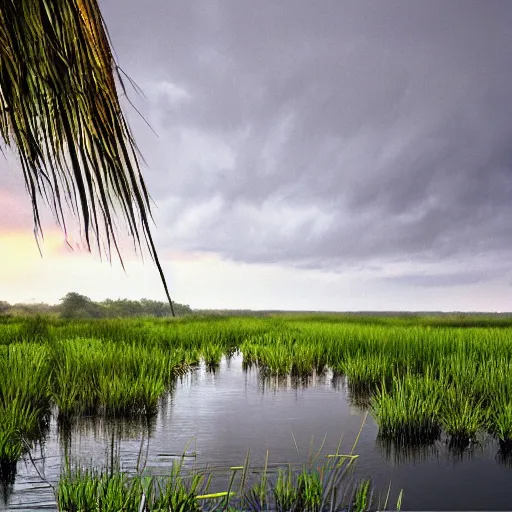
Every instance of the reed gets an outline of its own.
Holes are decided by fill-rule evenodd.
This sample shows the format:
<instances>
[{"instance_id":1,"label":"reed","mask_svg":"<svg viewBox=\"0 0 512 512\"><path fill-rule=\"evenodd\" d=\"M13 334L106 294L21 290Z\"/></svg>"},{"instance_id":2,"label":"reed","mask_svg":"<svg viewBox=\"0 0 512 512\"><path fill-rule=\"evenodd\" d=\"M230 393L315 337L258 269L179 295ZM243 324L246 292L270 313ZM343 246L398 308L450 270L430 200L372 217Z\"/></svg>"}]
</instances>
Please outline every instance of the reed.
<instances>
[{"instance_id":1,"label":"reed","mask_svg":"<svg viewBox=\"0 0 512 512\"><path fill-rule=\"evenodd\" d=\"M503 444L512 444L512 401L509 394L509 397L503 396L499 396L492 405L489 411L489 429Z\"/></svg>"},{"instance_id":2,"label":"reed","mask_svg":"<svg viewBox=\"0 0 512 512\"><path fill-rule=\"evenodd\" d=\"M159 346L149 347L132 343L110 342L93 339L76 339L54 342L52 349L53 370L52 382L54 403L59 407L59 415L63 418L67 418L85 413L104 414L108 416L118 416L129 417L155 414L160 397L173 385L175 378L189 368L189 361L196 359L193 353L190 358L183 349L164 350Z\"/></svg>"},{"instance_id":3,"label":"reed","mask_svg":"<svg viewBox=\"0 0 512 512\"><path fill-rule=\"evenodd\" d=\"M488 415L487 410L483 408L481 402L476 402L472 397L465 394L463 390L455 387L451 387L445 390L440 415L440 419L442 426L446 433L450 435L452 442L464 443L475 439L477 431L486 427Z\"/></svg>"},{"instance_id":4,"label":"reed","mask_svg":"<svg viewBox=\"0 0 512 512\"><path fill-rule=\"evenodd\" d=\"M210 370L214 370L218 368L220 364L223 355L225 351L221 345L211 343L204 346L202 350L202 357L205 363L206 367Z\"/></svg>"},{"instance_id":5,"label":"reed","mask_svg":"<svg viewBox=\"0 0 512 512\"><path fill-rule=\"evenodd\" d=\"M379 426L379 435L396 439L423 440L438 438L439 432L438 414L441 406L442 390L442 383L434 379L433 374L428 374L421 377L407 375L402 378L395 377L390 392L384 384L370 401L374 416Z\"/></svg>"},{"instance_id":6,"label":"reed","mask_svg":"<svg viewBox=\"0 0 512 512\"><path fill-rule=\"evenodd\" d=\"M288 470L279 469L277 479L272 491L277 512L284 512L290 510L292 510L295 504L298 500L297 491L293 481L293 473L290 467Z\"/></svg>"},{"instance_id":7,"label":"reed","mask_svg":"<svg viewBox=\"0 0 512 512\"><path fill-rule=\"evenodd\" d=\"M49 413L50 401L49 378L49 368L47 354L44 348L31 344L14 344L2 348L0 362L0 464L13 465L30 443L42 437L46 419Z\"/></svg>"},{"instance_id":8,"label":"reed","mask_svg":"<svg viewBox=\"0 0 512 512\"><path fill-rule=\"evenodd\" d=\"M279 344L274 346L264 345L260 347L259 346L257 363L262 373L266 375L277 376L285 376L291 373L293 362L293 356L288 347Z\"/></svg>"},{"instance_id":9,"label":"reed","mask_svg":"<svg viewBox=\"0 0 512 512\"><path fill-rule=\"evenodd\" d=\"M369 503L371 503L371 483L369 479L365 479L359 483L356 489L352 505L352 511L356 512L368 510Z\"/></svg>"},{"instance_id":10,"label":"reed","mask_svg":"<svg viewBox=\"0 0 512 512\"><path fill-rule=\"evenodd\" d=\"M204 510L250 511L273 510L284 512L325 512L334 510L367 511L378 505L379 510L388 510L388 500L374 504L372 485L369 480L358 483L350 476L354 455L336 455L314 465L277 467L277 472L270 471L268 458L263 468L257 469L250 465L248 455L243 466L230 468L231 477L226 490L215 492L211 490L218 468L215 472L207 467L184 469L183 460L173 463L167 476L152 476L141 473L131 474L122 470L118 460L109 467L97 470L68 463L62 473L56 491L58 511L94 511L121 510L129 512L170 510L175 511L198 512ZM398 503L391 509L400 510L401 494ZM250 481L250 474L258 476Z\"/></svg>"},{"instance_id":11,"label":"reed","mask_svg":"<svg viewBox=\"0 0 512 512\"><path fill-rule=\"evenodd\" d=\"M208 490L208 481L205 486L205 475L198 473L194 473L188 476L184 475L181 461L172 465L169 477L165 479L163 484L157 479L153 479L152 483L146 487L154 492L146 492L146 501L154 503L152 507L155 510L188 511L193 512L200 511L198 496L204 495Z\"/></svg>"},{"instance_id":12,"label":"reed","mask_svg":"<svg viewBox=\"0 0 512 512\"><path fill-rule=\"evenodd\" d=\"M356 387L368 387L370 388L383 381L388 381L392 376L394 372L393 360L386 353L363 355L356 354L341 361L337 368L340 373L344 374L348 377L350 385Z\"/></svg>"},{"instance_id":13,"label":"reed","mask_svg":"<svg viewBox=\"0 0 512 512\"><path fill-rule=\"evenodd\" d=\"M137 480L129 480L127 474L121 471L95 470L78 466L72 469L68 469L61 475L57 490L57 502L58 510L67 512L76 511L117 511L138 512L142 499L142 493Z\"/></svg>"}]
</instances>

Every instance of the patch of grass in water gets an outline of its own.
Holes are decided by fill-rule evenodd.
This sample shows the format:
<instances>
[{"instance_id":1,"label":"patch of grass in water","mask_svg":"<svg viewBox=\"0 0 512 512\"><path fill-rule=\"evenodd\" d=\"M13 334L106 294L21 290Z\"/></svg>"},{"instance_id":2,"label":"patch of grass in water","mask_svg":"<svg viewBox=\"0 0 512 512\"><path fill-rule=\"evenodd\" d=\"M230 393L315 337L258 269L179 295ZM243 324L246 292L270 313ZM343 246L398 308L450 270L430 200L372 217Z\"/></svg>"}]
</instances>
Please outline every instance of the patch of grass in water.
<instances>
[{"instance_id":1,"label":"patch of grass in water","mask_svg":"<svg viewBox=\"0 0 512 512\"><path fill-rule=\"evenodd\" d=\"M339 369L341 373L347 376L350 385L358 387L373 387L384 380L388 380L393 374L393 362L391 358L385 354L380 353L376 354L370 354L349 356L340 362Z\"/></svg>"},{"instance_id":2,"label":"patch of grass in water","mask_svg":"<svg viewBox=\"0 0 512 512\"><path fill-rule=\"evenodd\" d=\"M14 344L3 348L0 358L0 464L8 466L15 463L30 443L42 437L50 407L50 395L49 384L50 372L46 350L35 344Z\"/></svg>"},{"instance_id":3,"label":"patch of grass in water","mask_svg":"<svg viewBox=\"0 0 512 512\"><path fill-rule=\"evenodd\" d=\"M461 390L454 387L450 387L444 391L442 407L440 413L440 419L443 429L450 437L451 443L464 445L468 442L475 440L477 431L484 428L487 423L488 414L486 409L483 408L481 402L476 402L472 397L467 395Z\"/></svg>"},{"instance_id":4,"label":"patch of grass in water","mask_svg":"<svg viewBox=\"0 0 512 512\"><path fill-rule=\"evenodd\" d=\"M120 320L68 321L40 319L12 319L0 322L0 411L6 419L0 429L3 433L5 460L15 457L6 452L14 450L17 437L25 439L41 434L51 403L56 404L62 419L88 414L119 417L139 417L153 414L160 397L171 388L176 376L184 373L206 353L214 368L222 356L241 349L245 366L256 365L262 373L276 378L305 377L326 368L348 375L349 391L366 385L367 394L360 404L364 408L376 390L372 407L382 431L388 430L391 437L430 429L434 435L442 424L453 439L472 439L475 429L489 429L504 445L511 436L512 412L508 403L512 387L512 331L509 318L506 323L491 318L425 317L414 316L386 318L351 315L277 315L272 318L194 318L179 320L160 320L144 318ZM437 414L433 415L432 397L420 390L431 384L411 384L410 379L423 380L440 379L443 383ZM37 357L44 357L44 371L28 376ZM458 389L459 398L453 399L443 390ZM403 383L401 392L392 379L393 374ZM22 351L27 364L14 360L21 355L16 352ZM37 424L28 418L35 412Z\"/></svg>"},{"instance_id":5,"label":"patch of grass in water","mask_svg":"<svg viewBox=\"0 0 512 512\"><path fill-rule=\"evenodd\" d=\"M277 376L286 376L291 373L293 358L289 349L285 346L281 345L271 346L264 345L258 348L258 365L262 374L264 375Z\"/></svg>"},{"instance_id":6,"label":"patch of grass in water","mask_svg":"<svg viewBox=\"0 0 512 512\"><path fill-rule=\"evenodd\" d=\"M222 346L215 344L206 344L202 350L202 357L205 363L206 367L209 371L214 371L219 368L221 360L224 354L224 351Z\"/></svg>"},{"instance_id":7,"label":"patch of grass in water","mask_svg":"<svg viewBox=\"0 0 512 512\"><path fill-rule=\"evenodd\" d=\"M162 381L151 377L128 378L122 374L110 377L104 373L99 377L98 388L99 401L107 417L128 417L145 415L150 416L156 414L159 399L165 391L165 387Z\"/></svg>"},{"instance_id":8,"label":"patch of grass in water","mask_svg":"<svg viewBox=\"0 0 512 512\"><path fill-rule=\"evenodd\" d=\"M489 427L489 431L499 440L503 447L510 446L512 452L512 397L506 392L502 394L498 394L489 409L488 415Z\"/></svg>"},{"instance_id":9,"label":"patch of grass in water","mask_svg":"<svg viewBox=\"0 0 512 512\"><path fill-rule=\"evenodd\" d=\"M431 375L417 376L406 375L402 378L395 377L390 391L389 392L384 384L371 400L372 411L379 427L379 436L396 439L409 440L431 440L439 438L440 430L438 420L438 415L441 405L442 384Z\"/></svg>"}]
</instances>

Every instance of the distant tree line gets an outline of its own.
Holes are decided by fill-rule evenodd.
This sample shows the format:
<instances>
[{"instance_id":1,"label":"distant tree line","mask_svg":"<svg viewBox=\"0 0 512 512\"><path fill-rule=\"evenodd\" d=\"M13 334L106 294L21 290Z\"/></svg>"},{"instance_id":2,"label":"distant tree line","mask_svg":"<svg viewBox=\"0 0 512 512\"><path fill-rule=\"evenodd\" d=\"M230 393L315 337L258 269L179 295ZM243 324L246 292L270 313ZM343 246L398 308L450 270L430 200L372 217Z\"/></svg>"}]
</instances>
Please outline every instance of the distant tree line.
<instances>
[{"instance_id":1,"label":"distant tree line","mask_svg":"<svg viewBox=\"0 0 512 512\"><path fill-rule=\"evenodd\" d=\"M157 301L144 298L140 300L119 299L115 300L109 299L99 302L95 302L88 297L75 292L70 292L63 297L60 304L50 305L43 303L28 304L22 303L11 304L0 300L0 315L16 316L37 315L47 315L70 319L75 318L104 318L145 316L164 317L172 316L168 302ZM189 305L185 305L173 302L176 317L194 313Z\"/></svg>"}]
</instances>

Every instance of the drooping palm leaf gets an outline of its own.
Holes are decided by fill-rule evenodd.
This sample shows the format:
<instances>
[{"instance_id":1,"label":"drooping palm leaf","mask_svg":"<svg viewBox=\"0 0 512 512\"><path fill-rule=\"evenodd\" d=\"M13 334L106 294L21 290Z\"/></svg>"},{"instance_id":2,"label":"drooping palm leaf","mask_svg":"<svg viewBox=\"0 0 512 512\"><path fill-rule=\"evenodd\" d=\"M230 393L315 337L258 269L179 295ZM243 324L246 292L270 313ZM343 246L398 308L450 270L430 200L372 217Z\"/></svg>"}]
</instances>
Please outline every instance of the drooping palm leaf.
<instances>
[{"instance_id":1,"label":"drooping palm leaf","mask_svg":"<svg viewBox=\"0 0 512 512\"><path fill-rule=\"evenodd\" d=\"M121 73L113 57L106 27L96 0L0 0L0 134L6 144L17 148L26 185L32 204L36 238L42 235L38 200L44 197L58 222L66 232L63 208L63 199L77 217L89 250L91 238L95 239L101 256L101 241L105 242L104 249L110 260L112 243L123 263L117 244L115 219L120 215L125 221L136 248L141 248L141 235L157 267L174 316L172 303L148 224L151 213L148 194L139 166L140 155L120 106L116 82L124 90Z\"/></svg>"}]
</instances>

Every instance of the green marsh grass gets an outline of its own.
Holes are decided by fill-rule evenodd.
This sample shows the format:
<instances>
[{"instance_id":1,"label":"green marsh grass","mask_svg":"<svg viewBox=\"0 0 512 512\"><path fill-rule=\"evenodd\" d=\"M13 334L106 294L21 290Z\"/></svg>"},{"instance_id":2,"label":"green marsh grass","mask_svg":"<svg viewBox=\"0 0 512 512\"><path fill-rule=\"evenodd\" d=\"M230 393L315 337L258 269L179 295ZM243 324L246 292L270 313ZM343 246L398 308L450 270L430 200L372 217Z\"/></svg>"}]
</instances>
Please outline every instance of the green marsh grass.
<instances>
[{"instance_id":1,"label":"green marsh grass","mask_svg":"<svg viewBox=\"0 0 512 512\"><path fill-rule=\"evenodd\" d=\"M508 404L512 386L512 318L471 315L369 317L360 315L277 314L259 318L229 317L193 317L185 319L153 319L149 318L69 321L44 318L0 318L0 447L6 460L12 460L24 450L21 441L37 438L44 429L51 406L55 405L61 420L87 415L134 418L154 415L161 397L172 388L177 377L194 368L203 358L208 367L216 368L222 356L228 357L239 350L245 367L255 366L265 377L306 377L329 370L347 377L350 394L357 400L358 391L364 390L361 407L370 404L382 435L399 439L423 432L433 436L441 428L453 438L473 437L476 430L488 430L504 443L511 434L512 413ZM444 383L441 390L434 382Z\"/></svg>"},{"instance_id":2,"label":"green marsh grass","mask_svg":"<svg viewBox=\"0 0 512 512\"><path fill-rule=\"evenodd\" d=\"M226 350L220 345L211 343L205 345L202 350L202 357L206 366L208 370L213 370L217 369L220 365L221 360Z\"/></svg>"},{"instance_id":3,"label":"green marsh grass","mask_svg":"<svg viewBox=\"0 0 512 512\"><path fill-rule=\"evenodd\" d=\"M293 473L290 467L287 470L279 469L277 479L272 491L275 505L276 507L276 511L281 512L287 511L292 509L294 505L298 500L297 493L293 480Z\"/></svg>"},{"instance_id":4,"label":"green marsh grass","mask_svg":"<svg viewBox=\"0 0 512 512\"><path fill-rule=\"evenodd\" d=\"M18 332L18 337L20 341L24 341L36 343L44 343L52 339L51 323L48 318L37 314L35 317L28 317L22 324Z\"/></svg>"},{"instance_id":5,"label":"green marsh grass","mask_svg":"<svg viewBox=\"0 0 512 512\"><path fill-rule=\"evenodd\" d=\"M354 387L366 387L371 388L383 381L389 381L394 372L394 367L392 358L384 353L378 353L376 354L368 354L364 355L356 354L347 357L339 363L336 368L338 372L347 376L350 385Z\"/></svg>"},{"instance_id":6,"label":"green marsh grass","mask_svg":"<svg viewBox=\"0 0 512 512\"><path fill-rule=\"evenodd\" d=\"M488 414L489 420L489 431L496 436L503 445L509 445L512 449L512 397L509 395L502 395L497 397L497 398L491 406Z\"/></svg>"},{"instance_id":7,"label":"green marsh grass","mask_svg":"<svg viewBox=\"0 0 512 512\"><path fill-rule=\"evenodd\" d=\"M487 426L488 414L487 409L483 408L481 402L476 402L472 397L467 395L464 390L454 387L450 387L443 392L443 401L440 413L440 418L441 424L445 432L451 436L452 442L463 443L475 439L477 432Z\"/></svg>"},{"instance_id":8,"label":"green marsh grass","mask_svg":"<svg viewBox=\"0 0 512 512\"><path fill-rule=\"evenodd\" d=\"M353 508L354 512L364 511L368 509L371 502L371 481L367 479L360 482L357 487L355 493L353 501Z\"/></svg>"},{"instance_id":9,"label":"green marsh grass","mask_svg":"<svg viewBox=\"0 0 512 512\"><path fill-rule=\"evenodd\" d=\"M273 376L286 376L291 373L293 360L293 356L288 347L281 345L272 346L264 345L258 348L257 357L257 363L260 370L263 374Z\"/></svg>"},{"instance_id":10,"label":"green marsh grass","mask_svg":"<svg viewBox=\"0 0 512 512\"><path fill-rule=\"evenodd\" d=\"M431 375L427 375L421 377L407 375L401 378L394 377L390 392L384 385L378 390L370 402L374 416L379 426L379 435L399 439L423 440L438 438L440 431L438 418L441 405L443 385Z\"/></svg>"},{"instance_id":11,"label":"green marsh grass","mask_svg":"<svg viewBox=\"0 0 512 512\"><path fill-rule=\"evenodd\" d=\"M13 344L2 347L0 361L0 463L7 464L14 464L24 451L27 445L43 436L50 410L50 369L46 351L40 346L33 344Z\"/></svg>"},{"instance_id":12,"label":"green marsh grass","mask_svg":"<svg viewBox=\"0 0 512 512\"><path fill-rule=\"evenodd\" d=\"M263 468L251 467L248 454L243 466L229 468L231 475L225 491L215 492L211 489L218 469L212 470L207 467L183 469L183 460L173 463L167 476L150 476L140 470L134 475L121 470L118 460L112 467L97 470L68 463L62 473L56 491L56 498L59 511L86 511L95 512L115 510L132 511L172 511L195 512L212 510L250 511L271 510L283 512L325 512L335 510L366 511L375 507L370 481L356 482L352 476L354 455L334 455L326 460L299 466L269 464L268 457ZM379 510L388 510L389 499L378 502ZM393 510L400 510L401 492L397 503Z\"/></svg>"},{"instance_id":13,"label":"green marsh grass","mask_svg":"<svg viewBox=\"0 0 512 512\"><path fill-rule=\"evenodd\" d=\"M319 512L326 509L322 505L325 491L318 470L314 469L304 469L297 473L290 468L286 470L279 469L275 484L268 482L268 476L262 477L263 480L252 486L246 499L252 506L251 510L275 510L281 512L295 511L314 512Z\"/></svg>"},{"instance_id":14,"label":"green marsh grass","mask_svg":"<svg viewBox=\"0 0 512 512\"><path fill-rule=\"evenodd\" d=\"M53 398L63 418L86 413L91 413L125 417L155 414L160 397L173 385L174 379L188 369L189 365L187 355L182 349L172 350L163 350L160 346L152 347L130 343L116 343L92 339L76 339L56 342L53 347L54 370L53 375Z\"/></svg>"},{"instance_id":15,"label":"green marsh grass","mask_svg":"<svg viewBox=\"0 0 512 512\"><path fill-rule=\"evenodd\" d=\"M119 471L97 471L90 469L77 467L64 473L60 476L57 492L57 503L59 511L73 512L84 511L138 511L142 498L142 494L138 479L129 480L127 474Z\"/></svg>"},{"instance_id":16,"label":"green marsh grass","mask_svg":"<svg viewBox=\"0 0 512 512\"><path fill-rule=\"evenodd\" d=\"M480 430L486 428L486 410L495 401L495 397L504 395L503 383L512 380L512 332L510 319L493 325L491 319L482 317L410 318L354 318L327 316L280 316L281 326L275 325L264 335L258 334L247 338L241 346L245 367L257 365L264 374L279 375L291 373L308 375L314 370L314 364L308 353L322 354L327 366L335 373L347 376L351 399L364 407L373 399L373 409L382 434L391 437L426 432L435 435L442 425L452 437L465 437L464 431L473 432L475 425ZM436 388L435 381L443 382L446 389L455 388L468 399L454 402L450 395ZM497 414L504 422L506 410ZM410 378L414 378L416 389L411 388ZM428 390L429 386L437 389L433 395Z\"/></svg>"}]
</instances>

